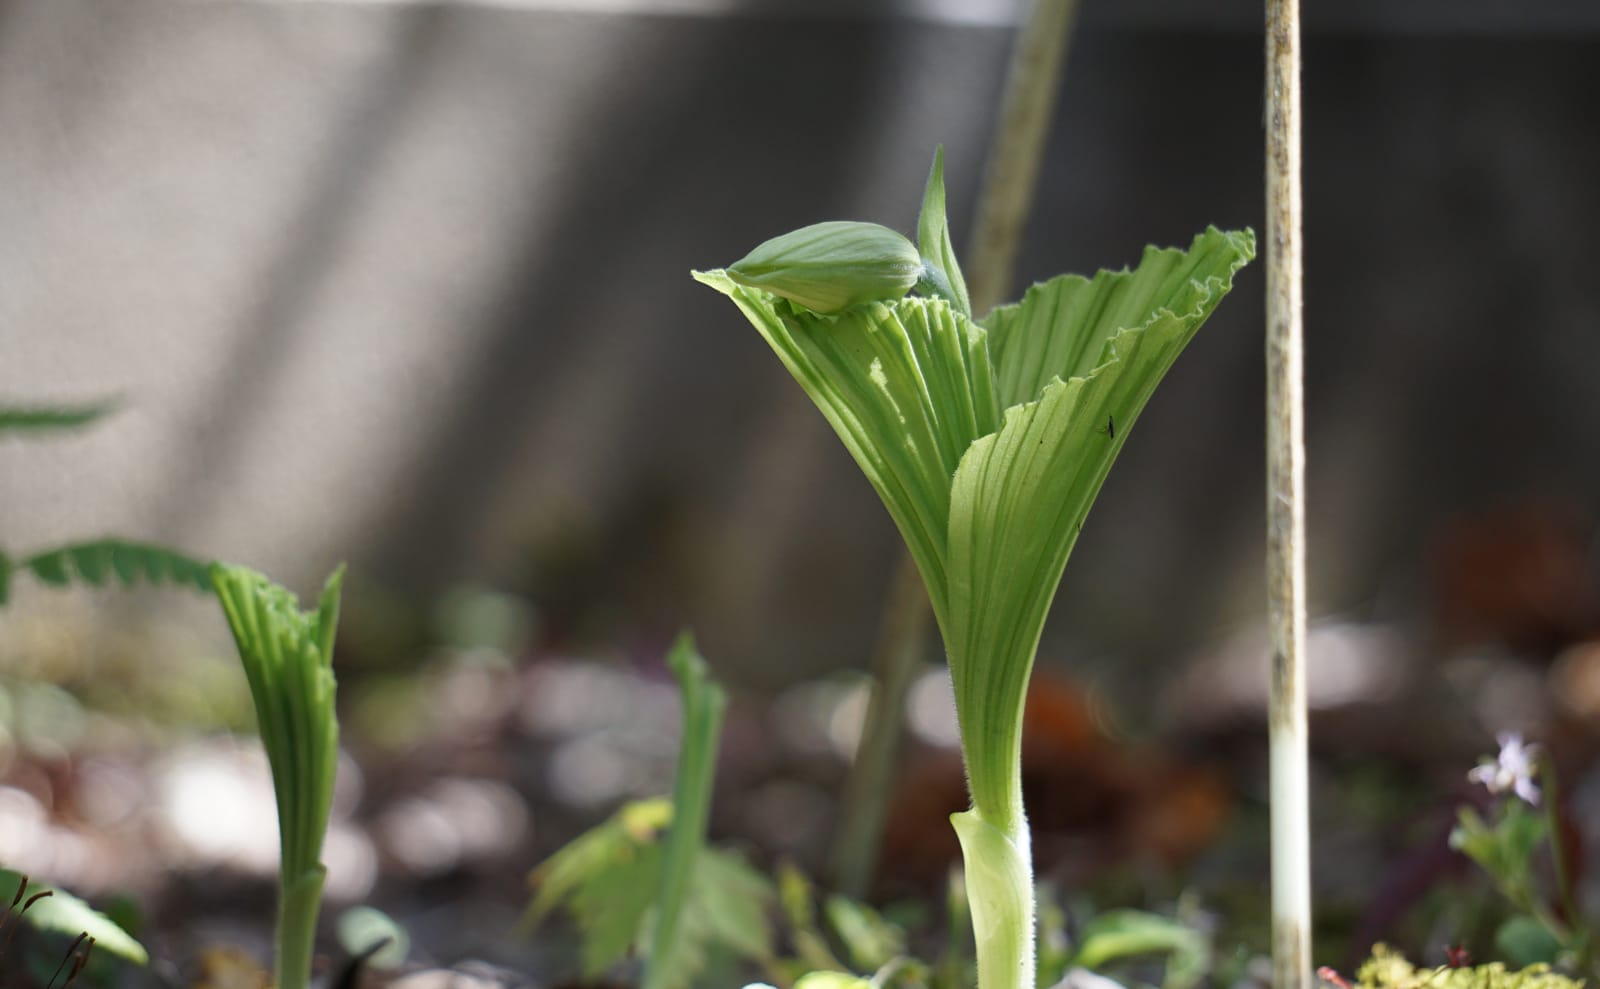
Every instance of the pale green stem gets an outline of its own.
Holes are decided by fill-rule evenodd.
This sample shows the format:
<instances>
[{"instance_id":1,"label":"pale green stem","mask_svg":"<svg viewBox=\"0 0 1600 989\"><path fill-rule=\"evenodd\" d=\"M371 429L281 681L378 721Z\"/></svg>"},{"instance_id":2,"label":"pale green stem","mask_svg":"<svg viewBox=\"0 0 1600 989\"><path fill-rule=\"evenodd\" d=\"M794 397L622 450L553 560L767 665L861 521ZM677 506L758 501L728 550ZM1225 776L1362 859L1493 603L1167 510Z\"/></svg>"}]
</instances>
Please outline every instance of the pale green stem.
<instances>
[{"instance_id":1,"label":"pale green stem","mask_svg":"<svg viewBox=\"0 0 1600 989\"><path fill-rule=\"evenodd\" d=\"M277 989L306 989L310 979L317 922L325 873L320 865L293 878L286 875L280 877L275 966Z\"/></svg>"},{"instance_id":2,"label":"pale green stem","mask_svg":"<svg viewBox=\"0 0 1600 989\"><path fill-rule=\"evenodd\" d=\"M1009 822L991 823L978 808L951 816L962 847L965 866L965 879L973 927L980 989L1034 989L1036 964L1034 940L1036 906L1033 886L1030 835L1025 819L1019 814L1010 816Z\"/></svg>"},{"instance_id":3,"label":"pale green stem","mask_svg":"<svg viewBox=\"0 0 1600 989\"><path fill-rule=\"evenodd\" d=\"M1307 716L1305 706L1306 604L1305 581L1305 454L1303 434L1303 284L1300 83L1300 33L1298 0L1269 0L1266 7L1267 391L1267 544L1268 618L1271 645L1270 722L1271 856L1273 979L1274 989L1309 989L1312 983L1310 956L1311 909Z\"/></svg>"}]
</instances>

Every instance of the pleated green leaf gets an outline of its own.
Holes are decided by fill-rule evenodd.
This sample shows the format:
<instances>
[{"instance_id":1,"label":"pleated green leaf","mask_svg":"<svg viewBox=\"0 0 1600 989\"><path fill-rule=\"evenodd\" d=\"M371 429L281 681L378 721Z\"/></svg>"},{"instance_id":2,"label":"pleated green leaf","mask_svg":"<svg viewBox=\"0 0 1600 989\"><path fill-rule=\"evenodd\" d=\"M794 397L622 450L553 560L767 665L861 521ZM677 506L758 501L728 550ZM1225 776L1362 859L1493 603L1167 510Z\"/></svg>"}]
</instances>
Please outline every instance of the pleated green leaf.
<instances>
[{"instance_id":1,"label":"pleated green leaf","mask_svg":"<svg viewBox=\"0 0 1600 989\"><path fill-rule=\"evenodd\" d=\"M1189 251L1148 249L1137 270L1062 277L1031 288L1020 304L999 307L980 325L966 320L940 299L909 298L823 316L712 271L694 275L738 304L829 421L881 497L918 563L945 636L976 804L1003 819L1021 811L1008 774L998 770L1019 752L1021 707L1039 635L1070 549L1111 464L1161 377L1230 287L1233 274L1254 255L1253 234L1212 229L1198 236Z\"/></svg>"},{"instance_id":2,"label":"pleated green leaf","mask_svg":"<svg viewBox=\"0 0 1600 989\"><path fill-rule=\"evenodd\" d=\"M1086 377L1105 364L1130 356L1119 352L1114 339L1121 331L1145 327L1163 313L1177 317L1183 328L1182 342L1170 354L1168 365L1231 286L1232 275L1255 254L1254 234L1249 231L1224 232L1213 227L1196 237L1188 251L1147 247L1136 270L1101 271L1092 279L1067 274L1030 288L1019 303L998 307L981 321L989 331L1000 403L1005 407L1038 399L1051 378ZM1146 398L1160 378L1143 368L1137 376Z\"/></svg>"},{"instance_id":3,"label":"pleated green leaf","mask_svg":"<svg viewBox=\"0 0 1600 989\"><path fill-rule=\"evenodd\" d=\"M335 711L336 682L332 669L332 635L336 626L342 568L329 578L316 611L302 612L294 595L257 572L241 567L213 564L212 579L237 644L258 717L258 727L270 764L278 803L283 876L292 880L317 867L331 804L338 745L338 726Z\"/></svg>"},{"instance_id":4,"label":"pleated green leaf","mask_svg":"<svg viewBox=\"0 0 1600 989\"><path fill-rule=\"evenodd\" d=\"M325 870L319 861L330 812L336 772L339 731L335 706L336 681L331 667L344 567L329 576L315 611L301 611L295 595L251 569L217 563L210 567L210 576L240 654L257 715L258 730L268 757L276 798L280 837L280 873L276 973L279 989L302 989L307 983Z\"/></svg>"},{"instance_id":5,"label":"pleated green leaf","mask_svg":"<svg viewBox=\"0 0 1600 989\"><path fill-rule=\"evenodd\" d=\"M998 427L999 416L985 330L955 314L944 301L909 297L890 305L879 303L855 307L837 315L819 315L764 291L739 285L720 271L696 272L694 278L728 295L752 322L834 428L888 508L924 576L937 613L942 617L951 477L971 442Z\"/></svg>"},{"instance_id":6,"label":"pleated green leaf","mask_svg":"<svg viewBox=\"0 0 1600 989\"><path fill-rule=\"evenodd\" d=\"M1020 756L1020 724L1028 677L1043 625L1071 549L1116 456L1157 384L1231 285L1232 274L1253 255L1253 237L1211 230L1197 238L1190 252L1150 249L1138 269L1083 278L1063 277L1031 289L1020 305L1000 308L988 320L1000 392L1007 400L1029 399L1007 409L1001 429L972 443L953 477L949 535L946 640L975 805L1001 827L1022 812L1015 776L1008 769Z\"/></svg>"},{"instance_id":7,"label":"pleated green leaf","mask_svg":"<svg viewBox=\"0 0 1600 989\"><path fill-rule=\"evenodd\" d=\"M961 839L978 948L979 984L987 989L1033 985L1031 858L1021 795L1021 726L1027 684L1045 619L1073 544L1119 450L1162 376L1232 284L1233 274L1254 255L1254 235L1208 229L1185 251L1148 249L1137 269L1084 278L1065 276L1031 288L1018 305L999 307L979 324L970 320L950 282L959 276L944 220L941 168L936 160L919 226L925 276L916 288L934 297L868 303L824 316L714 270L694 276L733 299L827 418L888 508L921 572L945 642L974 808L952 818Z\"/></svg>"}]
</instances>

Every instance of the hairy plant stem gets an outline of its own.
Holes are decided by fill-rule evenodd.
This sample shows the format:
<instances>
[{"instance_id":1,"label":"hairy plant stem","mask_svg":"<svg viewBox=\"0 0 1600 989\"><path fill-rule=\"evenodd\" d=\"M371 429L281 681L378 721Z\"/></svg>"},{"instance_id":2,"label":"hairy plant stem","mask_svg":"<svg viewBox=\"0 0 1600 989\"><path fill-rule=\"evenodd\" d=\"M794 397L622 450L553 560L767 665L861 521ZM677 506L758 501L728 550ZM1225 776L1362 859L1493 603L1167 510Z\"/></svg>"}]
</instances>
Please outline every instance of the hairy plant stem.
<instances>
[{"instance_id":1,"label":"hairy plant stem","mask_svg":"<svg viewBox=\"0 0 1600 989\"><path fill-rule=\"evenodd\" d=\"M1036 964L1034 939L1036 910L1033 882L1030 832L1021 810L1019 769L1016 782L1017 800L1014 812L985 812L979 808L952 815L951 820L961 844L965 866L965 880L973 925L979 989L1034 989Z\"/></svg>"},{"instance_id":2,"label":"hairy plant stem","mask_svg":"<svg viewBox=\"0 0 1600 989\"><path fill-rule=\"evenodd\" d=\"M326 869L320 865L297 876L281 875L276 934L276 989L305 989L309 984L317 922Z\"/></svg>"},{"instance_id":3,"label":"hairy plant stem","mask_svg":"<svg viewBox=\"0 0 1600 989\"><path fill-rule=\"evenodd\" d=\"M1268 0L1266 7L1266 102L1267 526L1268 621L1271 646L1270 716L1271 860L1273 983L1275 989L1309 989L1311 984L1310 943L1311 920L1308 749L1304 667L1306 635L1303 402L1303 281L1300 86L1300 33L1298 0Z\"/></svg>"}]
</instances>

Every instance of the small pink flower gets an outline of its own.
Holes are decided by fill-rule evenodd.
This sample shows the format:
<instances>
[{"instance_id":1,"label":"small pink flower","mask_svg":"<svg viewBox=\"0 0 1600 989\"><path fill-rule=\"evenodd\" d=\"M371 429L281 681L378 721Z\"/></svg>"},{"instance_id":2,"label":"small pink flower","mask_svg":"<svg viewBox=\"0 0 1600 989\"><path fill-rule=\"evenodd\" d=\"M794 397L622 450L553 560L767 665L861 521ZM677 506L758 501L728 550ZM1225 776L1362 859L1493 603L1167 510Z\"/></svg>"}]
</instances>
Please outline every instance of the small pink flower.
<instances>
[{"instance_id":1,"label":"small pink flower","mask_svg":"<svg viewBox=\"0 0 1600 989\"><path fill-rule=\"evenodd\" d=\"M1491 793L1499 794L1509 790L1530 805L1539 805L1540 789L1532 782L1537 770L1538 746L1524 743L1520 733L1509 732L1496 735L1500 748L1497 758L1484 760L1468 774L1468 780L1485 785Z\"/></svg>"}]
</instances>

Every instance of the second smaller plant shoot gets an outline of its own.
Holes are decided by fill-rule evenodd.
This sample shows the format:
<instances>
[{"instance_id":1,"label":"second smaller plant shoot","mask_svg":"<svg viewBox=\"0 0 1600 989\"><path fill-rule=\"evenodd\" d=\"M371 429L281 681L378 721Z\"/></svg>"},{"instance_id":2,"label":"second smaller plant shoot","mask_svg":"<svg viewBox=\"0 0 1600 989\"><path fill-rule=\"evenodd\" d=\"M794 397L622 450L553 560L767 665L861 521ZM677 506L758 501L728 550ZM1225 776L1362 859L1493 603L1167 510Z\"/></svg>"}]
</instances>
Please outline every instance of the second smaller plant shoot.
<instances>
[{"instance_id":1,"label":"second smaller plant shoot","mask_svg":"<svg viewBox=\"0 0 1600 989\"><path fill-rule=\"evenodd\" d=\"M335 710L336 681L331 667L343 572L342 566L328 578L315 611L302 612L294 595L257 572L241 567L213 564L210 574L241 658L256 711L261 739L269 761L278 811L280 843L280 868L274 969L276 989L305 989L309 982L325 873L321 853L332 801L338 750L339 728Z\"/></svg>"}]
</instances>

